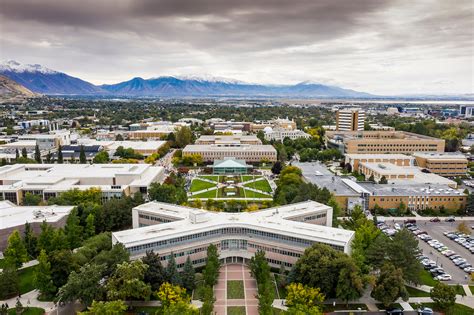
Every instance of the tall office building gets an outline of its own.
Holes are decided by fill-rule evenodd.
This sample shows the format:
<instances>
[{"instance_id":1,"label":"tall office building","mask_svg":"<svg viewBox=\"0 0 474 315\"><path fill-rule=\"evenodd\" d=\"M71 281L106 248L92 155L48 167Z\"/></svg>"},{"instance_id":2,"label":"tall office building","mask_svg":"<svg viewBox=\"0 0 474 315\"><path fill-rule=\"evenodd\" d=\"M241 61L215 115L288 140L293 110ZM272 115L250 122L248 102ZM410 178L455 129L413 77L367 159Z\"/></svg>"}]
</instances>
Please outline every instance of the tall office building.
<instances>
[{"instance_id":1,"label":"tall office building","mask_svg":"<svg viewBox=\"0 0 474 315\"><path fill-rule=\"evenodd\" d=\"M336 131L364 131L365 112L358 108L351 108L349 109L341 109L336 112Z\"/></svg>"}]
</instances>

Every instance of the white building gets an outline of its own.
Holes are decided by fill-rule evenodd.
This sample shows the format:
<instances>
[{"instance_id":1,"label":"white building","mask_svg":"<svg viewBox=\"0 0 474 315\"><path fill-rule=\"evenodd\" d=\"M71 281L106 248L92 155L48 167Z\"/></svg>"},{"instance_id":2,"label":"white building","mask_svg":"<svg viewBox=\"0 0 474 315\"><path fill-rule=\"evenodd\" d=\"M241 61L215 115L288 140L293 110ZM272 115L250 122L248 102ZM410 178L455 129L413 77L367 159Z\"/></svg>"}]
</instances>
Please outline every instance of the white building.
<instances>
[{"instance_id":1,"label":"white building","mask_svg":"<svg viewBox=\"0 0 474 315\"><path fill-rule=\"evenodd\" d=\"M132 212L133 222L133 229L111 233L113 244L122 243L134 259L145 255L146 251L153 250L160 255L161 259L165 262L170 259L171 255L175 256L178 267L183 265L189 255L194 266L201 266L205 264L207 247L211 244L215 244L218 248L221 260L225 262L246 262L254 255L257 250L264 250L271 266L277 268L283 263L289 269L303 253L305 249L315 243L322 243L349 254L355 231L346 230L331 227L333 211L331 207L312 201L299 203L252 212L231 213L219 212L213 212L192 208L156 202L147 203L134 208Z\"/></svg>"},{"instance_id":2,"label":"white building","mask_svg":"<svg viewBox=\"0 0 474 315\"><path fill-rule=\"evenodd\" d=\"M146 194L150 185L155 182L161 182L165 178L164 168L145 164L24 164L17 164L0 167L0 197L13 203L21 205L24 197L27 193L39 195L45 200L57 196L61 193L73 189L85 190L91 188L99 188L102 193L102 199L120 198L124 195L132 195L137 192Z\"/></svg>"},{"instance_id":3,"label":"white building","mask_svg":"<svg viewBox=\"0 0 474 315\"><path fill-rule=\"evenodd\" d=\"M41 150L52 150L58 148L59 145L63 146L71 144L71 134L69 130L54 130L56 131L51 131L47 134L31 134L23 135L18 137L19 141L36 141L36 142Z\"/></svg>"},{"instance_id":4,"label":"white building","mask_svg":"<svg viewBox=\"0 0 474 315\"><path fill-rule=\"evenodd\" d=\"M336 112L336 131L363 131L364 129L365 116L365 112L359 108L352 108L348 109L341 109Z\"/></svg>"},{"instance_id":5,"label":"white building","mask_svg":"<svg viewBox=\"0 0 474 315\"><path fill-rule=\"evenodd\" d=\"M266 127L264 130L266 140L270 141L274 140L275 141L282 141L286 138L293 140L301 138L305 138L307 139L311 137L310 135L300 130L290 130L282 128L276 128Z\"/></svg>"},{"instance_id":6,"label":"white building","mask_svg":"<svg viewBox=\"0 0 474 315\"><path fill-rule=\"evenodd\" d=\"M99 141L87 138L82 138L77 140L78 144L87 145L98 145L108 152L110 157L114 155L117 148L121 146L125 149L130 148L144 156L149 156L158 151L162 146L166 144L166 141L157 141L153 140L145 141Z\"/></svg>"}]
</instances>

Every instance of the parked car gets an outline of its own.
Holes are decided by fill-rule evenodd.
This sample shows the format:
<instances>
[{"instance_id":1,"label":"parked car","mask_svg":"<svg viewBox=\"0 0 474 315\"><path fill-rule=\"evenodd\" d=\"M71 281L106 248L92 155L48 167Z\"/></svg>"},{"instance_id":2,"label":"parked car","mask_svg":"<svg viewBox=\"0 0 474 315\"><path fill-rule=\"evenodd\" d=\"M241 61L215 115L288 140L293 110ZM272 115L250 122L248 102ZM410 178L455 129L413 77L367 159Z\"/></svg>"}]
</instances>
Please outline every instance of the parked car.
<instances>
[{"instance_id":1,"label":"parked car","mask_svg":"<svg viewBox=\"0 0 474 315\"><path fill-rule=\"evenodd\" d=\"M404 311L400 309L396 308L397 309L386 310L386 314L391 315L403 315L404 313Z\"/></svg>"},{"instance_id":2,"label":"parked car","mask_svg":"<svg viewBox=\"0 0 474 315\"><path fill-rule=\"evenodd\" d=\"M447 281L452 280L452 276L448 274L443 274L436 276L435 280L436 279L442 281Z\"/></svg>"},{"instance_id":3,"label":"parked car","mask_svg":"<svg viewBox=\"0 0 474 315\"><path fill-rule=\"evenodd\" d=\"M417 309L418 315L433 315L434 313L432 309L427 307L422 307L424 308L419 308L418 311Z\"/></svg>"},{"instance_id":4,"label":"parked car","mask_svg":"<svg viewBox=\"0 0 474 315\"><path fill-rule=\"evenodd\" d=\"M430 222L440 222L441 220L437 217L430 219Z\"/></svg>"},{"instance_id":5,"label":"parked car","mask_svg":"<svg viewBox=\"0 0 474 315\"><path fill-rule=\"evenodd\" d=\"M452 216L448 217L445 219L445 222L455 222L455 218Z\"/></svg>"},{"instance_id":6,"label":"parked car","mask_svg":"<svg viewBox=\"0 0 474 315\"><path fill-rule=\"evenodd\" d=\"M404 224L416 224L416 220L414 219L406 219L404 222Z\"/></svg>"},{"instance_id":7,"label":"parked car","mask_svg":"<svg viewBox=\"0 0 474 315\"><path fill-rule=\"evenodd\" d=\"M474 268L472 267L467 267L463 269L465 272L469 273L473 273L474 272Z\"/></svg>"}]
</instances>

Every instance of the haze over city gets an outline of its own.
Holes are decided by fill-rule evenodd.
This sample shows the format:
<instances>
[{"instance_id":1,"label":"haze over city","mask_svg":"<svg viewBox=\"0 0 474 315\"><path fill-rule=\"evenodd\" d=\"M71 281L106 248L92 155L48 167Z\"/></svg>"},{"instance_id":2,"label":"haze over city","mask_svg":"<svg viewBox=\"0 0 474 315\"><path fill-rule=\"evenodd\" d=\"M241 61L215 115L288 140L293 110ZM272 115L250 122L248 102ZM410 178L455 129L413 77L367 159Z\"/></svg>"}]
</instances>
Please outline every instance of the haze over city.
<instances>
[{"instance_id":1,"label":"haze over city","mask_svg":"<svg viewBox=\"0 0 474 315\"><path fill-rule=\"evenodd\" d=\"M437 0L417 1L385 1L373 0L351 1L226 1L207 0L187 1L111 1L1 0L0 27L2 34L0 41L0 57L1 61L13 59L25 64L39 64L80 78L95 84L112 84L138 77L149 78L164 75L209 75L230 78L247 82L271 84L293 84L304 81L309 81L338 86L379 95L434 94L462 94L473 93L474 79L474 4L470 0L448 1Z\"/></svg>"}]
</instances>

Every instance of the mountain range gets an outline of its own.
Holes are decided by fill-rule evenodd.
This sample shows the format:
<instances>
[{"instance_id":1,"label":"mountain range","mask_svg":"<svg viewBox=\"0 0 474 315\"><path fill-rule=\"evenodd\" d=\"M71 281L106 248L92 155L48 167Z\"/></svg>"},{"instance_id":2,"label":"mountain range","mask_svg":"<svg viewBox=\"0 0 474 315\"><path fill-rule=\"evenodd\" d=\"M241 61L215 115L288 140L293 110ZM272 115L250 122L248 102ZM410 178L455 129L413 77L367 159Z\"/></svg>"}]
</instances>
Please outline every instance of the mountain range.
<instances>
[{"instance_id":1,"label":"mountain range","mask_svg":"<svg viewBox=\"0 0 474 315\"><path fill-rule=\"evenodd\" d=\"M37 64L33 65L23 65L15 61L8 61L0 65L0 75L7 77L34 92L49 95L80 95L142 97L189 97L224 96L244 96L248 97L255 96L298 97L347 98L369 98L374 96L367 93L311 82L304 82L294 85L273 85L253 84L231 79L208 76L201 77L197 76L164 76L148 79L137 77L125 82L98 86L67 74L47 68Z\"/></svg>"},{"instance_id":2,"label":"mountain range","mask_svg":"<svg viewBox=\"0 0 474 315\"><path fill-rule=\"evenodd\" d=\"M0 74L0 103L9 102L21 102L27 99L27 98L31 98L39 96L38 94L34 93L28 89L14 81Z\"/></svg>"}]
</instances>

